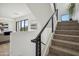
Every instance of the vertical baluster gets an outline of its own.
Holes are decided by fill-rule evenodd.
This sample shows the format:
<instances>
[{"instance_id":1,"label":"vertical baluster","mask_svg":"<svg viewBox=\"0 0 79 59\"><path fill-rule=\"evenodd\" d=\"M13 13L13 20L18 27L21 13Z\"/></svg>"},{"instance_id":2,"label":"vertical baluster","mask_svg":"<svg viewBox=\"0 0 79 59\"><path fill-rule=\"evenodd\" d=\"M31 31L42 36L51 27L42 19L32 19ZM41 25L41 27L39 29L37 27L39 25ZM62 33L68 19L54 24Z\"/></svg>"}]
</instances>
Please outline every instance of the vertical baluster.
<instances>
[{"instance_id":1,"label":"vertical baluster","mask_svg":"<svg viewBox=\"0 0 79 59\"><path fill-rule=\"evenodd\" d=\"M53 31L53 25L54 27L53 22L53 16L52 19L52 33Z\"/></svg>"},{"instance_id":2,"label":"vertical baluster","mask_svg":"<svg viewBox=\"0 0 79 59\"><path fill-rule=\"evenodd\" d=\"M17 30L17 25L18 23L16 21L16 32Z\"/></svg>"},{"instance_id":3,"label":"vertical baluster","mask_svg":"<svg viewBox=\"0 0 79 59\"><path fill-rule=\"evenodd\" d=\"M56 13L57 21L58 19L58 8Z\"/></svg>"}]
</instances>

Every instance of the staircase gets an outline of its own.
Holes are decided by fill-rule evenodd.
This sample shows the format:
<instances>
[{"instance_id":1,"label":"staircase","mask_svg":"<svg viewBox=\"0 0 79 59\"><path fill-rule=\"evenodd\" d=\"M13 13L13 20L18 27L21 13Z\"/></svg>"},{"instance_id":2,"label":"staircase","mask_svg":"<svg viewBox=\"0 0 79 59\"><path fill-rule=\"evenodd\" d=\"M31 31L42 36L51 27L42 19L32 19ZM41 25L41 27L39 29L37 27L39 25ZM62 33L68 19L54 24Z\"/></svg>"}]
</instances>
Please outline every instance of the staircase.
<instances>
[{"instance_id":1,"label":"staircase","mask_svg":"<svg viewBox=\"0 0 79 59\"><path fill-rule=\"evenodd\" d=\"M57 27L55 32L54 37L52 41L51 48L50 46L48 55L51 56L79 56L79 23L76 21L71 21L67 22L58 22Z\"/></svg>"}]
</instances>

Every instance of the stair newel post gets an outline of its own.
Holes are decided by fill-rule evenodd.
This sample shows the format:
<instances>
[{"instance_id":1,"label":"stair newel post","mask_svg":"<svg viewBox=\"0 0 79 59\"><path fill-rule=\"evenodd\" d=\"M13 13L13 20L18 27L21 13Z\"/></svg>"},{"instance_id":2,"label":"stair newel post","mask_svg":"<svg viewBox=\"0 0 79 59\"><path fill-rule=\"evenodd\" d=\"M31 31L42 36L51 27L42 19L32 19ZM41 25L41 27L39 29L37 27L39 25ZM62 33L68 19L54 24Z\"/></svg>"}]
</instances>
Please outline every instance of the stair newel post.
<instances>
[{"instance_id":1,"label":"stair newel post","mask_svg":"<svg viewBox=\"0 0 79 59\"><path fill-rule=\"evenodd\" d=\"M39 56L41 56L41 34L39 37Z\"/></svg>"},{"instance_id":2,"label":"stair newel post","mask_svg":"<svg viewBox=\"0 0 79 59\"><path fill-rule=\"evenodd\" d=\"M39 36L36 43L36 56L41 56L41 35L39 35Z\"/></svg>"},{"instance_id":3,"label":"stair newel post","mask_svg":"<svg viewBox=\"0 0 79 59\"><path fill-rule=\"evenodd\" d=\"M39 44L38 46L39 42L37 38L36 45L36 55L37 57L39 53L38 50Z\"/></svg>"}]
</instances>

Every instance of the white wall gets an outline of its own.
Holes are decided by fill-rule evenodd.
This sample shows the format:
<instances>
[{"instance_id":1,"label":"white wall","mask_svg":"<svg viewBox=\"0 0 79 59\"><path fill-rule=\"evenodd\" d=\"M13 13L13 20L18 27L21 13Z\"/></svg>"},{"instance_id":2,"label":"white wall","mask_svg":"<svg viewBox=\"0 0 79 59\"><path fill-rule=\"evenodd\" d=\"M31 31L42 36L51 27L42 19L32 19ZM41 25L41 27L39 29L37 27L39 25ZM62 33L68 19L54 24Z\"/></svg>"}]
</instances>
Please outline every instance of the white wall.
<instances>
[{"instance_id":1,"label":"white wall","mask_svg":"<svg viewBox=\"0 0 79 59\"><path fill-rule=\"evenodd\" d=\"M44 56L48 54L48 52L50 45L48 44L51 44L52 32L51 28L46 28L42 34L41 37L41 41L47 45L41 44L42 48L41 46L42 51L41 49L42 55L43 56Z\"/></svg>"},{"instance_id":2,"label":"white wall","mask_svg":"<svg viewBox=\"0 0 79 59\"><path fill-rule=\"evenodd\" d=\"M78 20L79 23L79 3L76 3L76 5L73 17L74 20Z\"/></svg>"},{"instance_id":3,"label":"white wall","mask_svg":"<svg viewBox=\"0 0 79 59\"><path fill-rule=\"evenodd\" d=\"M19 17L15 18L16 22L18 21L27 19L28 21L28 31L35 31L31 29L31 25L32 23L36 23L37 25L37 27L36 32L39 28L39 26L38 28L39 24L36 19L32 13L30 13L30 14Z\"/></svg>"},{"instance_id":4,"label":"white wall","mask_svg":"<svg viewBox=\"0 0 79 59\"><path fill-rule=\"evenodd\" d=\"M19 17L13 18L17 21L28 19L28 31L35 31L31 29L31 25L32 23L36 23L37 25L37 27L36 32L39 28L39 23L36 18L27 5L26 6L27 10L25 11L27 12L26 15L24 15Z\"/></svg>"},{"instance_id":5,"label":"white wall","mask_svg":"<svg viewBox=\"0 0 79 59\"><path fill-rule=\"evenodd\" d=\"M58 19L59 23L61 20L61 16L67 14L68 14L68 9L69 3L56 3L56 6L58 10Z\"/></svg>"},{"instance_id":6,"label":"white wall","mask_svg":"<svg viewBox=\"0 0 79 59\"><path fill-rule=\"evenodd\" d=\"M15 24L15 20L10 18L0 18L0 22L6 24L8 24L8 30L6 31L15 31L16 30L15 27L16 29Z\"/></svg>"},{"instance_id":7,"label":"white wall","mask_svg":"<svg viewBox=\"0 0 79 59\"><path fill-rule=\"evenodd\" d=\"M58 19L57 21L56 15L56 13L53 18L53 28L54 32L55 32L57 25Z\"/></svg>"},{"instance_id":8,"label":"white wall","mask_svg":"<svg viewBox=\"0 0 79 59\"><path fill-rule=\"evenodd\" d=\"M50 5L52 4L45 3L47 4L41 3L39 4L27 4L27 5L34 15L35 17L36 15L36 19L39 23L40 27L39 28L39 33L40 31L49 19L50 18L54 11L53 8L54 10L53 6ZM51 39L48 38L51 38L52 33L51 35L52 32L51 31L52 24L50 23L48 27L47 25L47 27L42 34L42 42L43 42L47 45L43 45L42 43L42 55L48 54L45 52L47 52L49 47L49 43ZM56 24L56 20L54 18L54 29L55 31Z\"/></svg>"},{"instance_id":9,"label":"white wall","mask_svg":"<svg viewBox=\"0 0 79 59\"><path fill-rule=\"evenodd\" d=\"M69 14L68 9L70 4L68 3L57 3L58 13L59 18L58 16L59 20L60 22L61 20L61 16L65 14ZM73 16L72 15L73 21L78 20L79 20L79 4L77 2L76 5Z\"/></svg>"},{"instance_id":10,"label":"white wall","mask_svg":"<svg viewBox=\"0 0 79 59\"><path fill-rule=\"evenodd\" d=\"M27 5L32 12L36 18L36 19L38 22L40 26L39 27L39 32L41 29L46 23L53 13L51 8L50 4L46 3L40 3L36 4L38 3L34 4L30 3L32 4L27 4Z\"/></svg>"},{"instance_id":11,"label":"white wall","mask_svg":"<svg viewBox=\"0 0 79 59\"><path fill-rule=\"evenodd\" d=\"M3 18L12 18L12 19L10 19L9 23L12 23L12 25L10 25L11 28L9 29L12 30L12 27L11 26L13 26L13 23L12 23L15 20L15 21L20 21L20 20L28 19L29 20L29 31L33 31L30 28L31 23L36 22L37 23L37 27L39 22L36 21L36 18L30 10L26 4L26 3L2 3L2 4L0 4L0 17L3 17ZM11 20L12 22L10 22ZM15 26L14 28L16 28ZM6 10L6 11L5 10ZM13 20L12 20L13 19ZM14 23L15 24L15 23Z\"/></svg>"},{"instance_id":12,"label":"white wall","mask_svg":"<svg viewBox=\"0 0 79 59\"><path fill-rule=\"evenodd\" d=\"M11 48L10 47L11 50L10 51L11 55L17 55L15 56L20 55L24 56L22 55L26 56L24 55L28 56L31 55L29 56L34 56L35 54L35 43L32 43L31 40L36 37L39 32L39 31L45 24L53 13L52 14L53 9L52 11L50 4L27 4L29 8L31 11L31 12L27 17L27 15L23 17L23 16L19 18L16 18L17 22L19 20L28 18L30 23L29 24L34 21L35 22L37 22L39 24L38 29L37 31L32 31L24 32L20 32L12 33L10 39L11 37L10 41L11 39L10 43L11 42L10 44ZM46 55L49 47L49 43L51 40L52 33L51 30L51 22L46 28L42 34L41 37L42 42L43 42L47 45L43 45L42 43L42 55ZM54 30L55 32L56 25L57 23L56 18L54 18ZM33 16L35 17L30 17Z\"/></svg>"}]
</instances>

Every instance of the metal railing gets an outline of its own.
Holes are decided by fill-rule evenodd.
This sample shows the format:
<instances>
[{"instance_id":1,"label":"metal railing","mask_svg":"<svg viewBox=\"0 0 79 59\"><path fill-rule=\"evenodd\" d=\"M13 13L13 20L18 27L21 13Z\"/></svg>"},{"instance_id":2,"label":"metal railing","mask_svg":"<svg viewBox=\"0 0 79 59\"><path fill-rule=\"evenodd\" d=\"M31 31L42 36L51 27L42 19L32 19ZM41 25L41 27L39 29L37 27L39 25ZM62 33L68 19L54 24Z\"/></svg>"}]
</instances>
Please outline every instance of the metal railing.
<instances>
[{"instance_id":1,"label":"metal railing","mask_svg":"<svg viewBox=\"0 0 79 59\"><path fill-rule=\"evenodd\" d=\"M35 39L34 39L30 41L36 44L36 56L41 56L41 43L45 45L47 45L42 42L41 41L41 35L43 31L44 31L48 24L49 24L50 20L52 20L52 33L53 31L53 22L54 18L53 20L54 15L56 15L57 21L58 19L58 10L57 8L50 18L42 29L39 33ZM55 14L55 13L56 13L57 14Z\"/></svg>"}]
</instances>

